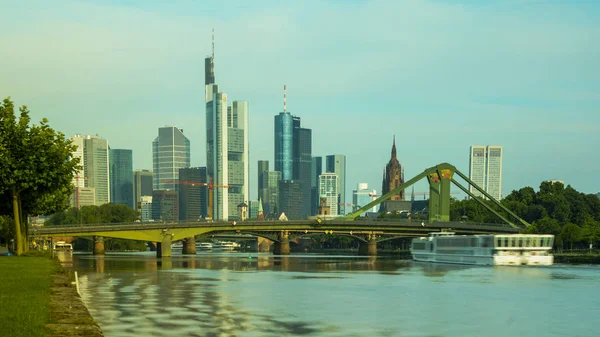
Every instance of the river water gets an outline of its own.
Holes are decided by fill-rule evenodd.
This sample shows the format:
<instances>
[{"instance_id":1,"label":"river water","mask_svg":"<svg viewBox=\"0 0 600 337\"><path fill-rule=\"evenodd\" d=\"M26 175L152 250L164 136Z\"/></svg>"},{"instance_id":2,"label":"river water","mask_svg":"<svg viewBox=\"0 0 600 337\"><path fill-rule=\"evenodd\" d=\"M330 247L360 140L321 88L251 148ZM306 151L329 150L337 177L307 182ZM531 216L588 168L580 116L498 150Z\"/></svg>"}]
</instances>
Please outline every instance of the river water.
<instances>
[{"instance_id":1,"label":"river water","mask_svg":"<svg viewBox=\"0 0 600 337\"><path fill-rule=\"evenodd\" d=\"M81 296L106 337L137 336L420 336L434 337L475 336L592 336L600 334L600 267L557 265L550 267L481 267L426 264L386 257L375 258L351 256L295 255L280 257L267 254L229 253L200 253L195 256L174 255L171 259L159 260L151 253L117 253L99 257L85 254L60 253L66 267L78 271Z\"/></svg>"}]
</instances>

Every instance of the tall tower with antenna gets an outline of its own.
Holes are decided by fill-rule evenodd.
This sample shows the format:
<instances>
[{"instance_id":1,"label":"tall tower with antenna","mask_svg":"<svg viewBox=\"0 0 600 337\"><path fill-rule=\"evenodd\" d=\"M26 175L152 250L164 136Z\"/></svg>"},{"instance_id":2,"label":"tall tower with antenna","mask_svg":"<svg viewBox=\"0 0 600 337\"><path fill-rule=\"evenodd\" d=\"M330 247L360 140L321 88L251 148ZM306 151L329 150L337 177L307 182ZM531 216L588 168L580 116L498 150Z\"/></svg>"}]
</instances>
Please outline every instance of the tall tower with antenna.
<instances>
[{"instance_id":1,"label":"tall tower with antenna","mask_svg":"<svg viewBox=\"0 0 600 337\"><path fill-rule=\"evenodd\" d=\"M207 56L205 59L205 85L208 85L215 84L214 65L215 40L213 39L215 38L214 33L214 28L212 31L212 52L211 56Z\"/></svg>"}]
</instances>

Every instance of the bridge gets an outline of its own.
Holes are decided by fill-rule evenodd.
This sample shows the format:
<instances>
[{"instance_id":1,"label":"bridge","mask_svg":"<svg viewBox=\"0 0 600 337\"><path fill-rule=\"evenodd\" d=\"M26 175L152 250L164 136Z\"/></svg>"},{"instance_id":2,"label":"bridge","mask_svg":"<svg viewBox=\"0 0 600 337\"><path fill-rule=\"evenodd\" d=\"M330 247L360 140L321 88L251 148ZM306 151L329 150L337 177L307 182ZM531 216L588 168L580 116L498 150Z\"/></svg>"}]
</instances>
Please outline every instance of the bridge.
<instances>
[{"instance_id":1,"label":"bridge","mask_svg":"<svg viewBox=\"0 0 600 337\"><path fill-rule=\"evenodd\" d=\"M516 233L530 225L497 201L450 164L444 163L432 167L358 210L346 216L328 220L302 220L282 221L248 220L235 223L222 221L216 222L130 223L67 226L53 227L30 230L30 235L50 237L64 236L85 237L94 237L94 254L104 254L104 237L130 239L157 242L157 257L171 257L171 241L185 240L184 253L195 254L195 236L202 235L232 233L249 234L275 241L275 253L284 255L290 253L289 244L290 236L305 236L318 234L343 235L354 237L361 242L360 253L367 255L376 255L378 242L407 237L424 236L429 232L450 229L458 234ZM406 220L382 219L368 220L358 217L361 213L389 199L397 193L409 187L423 178L427 178L430 186L429 219L423 222ZM477 224L465 222L450 222L450 186L451 182L479 202L487 209L503 220L505 224ZM474 195L454 178L454 174L459 176L489 199L492 203L517 221L518 225L511 221Z\"/></svg>"}]
</instances>

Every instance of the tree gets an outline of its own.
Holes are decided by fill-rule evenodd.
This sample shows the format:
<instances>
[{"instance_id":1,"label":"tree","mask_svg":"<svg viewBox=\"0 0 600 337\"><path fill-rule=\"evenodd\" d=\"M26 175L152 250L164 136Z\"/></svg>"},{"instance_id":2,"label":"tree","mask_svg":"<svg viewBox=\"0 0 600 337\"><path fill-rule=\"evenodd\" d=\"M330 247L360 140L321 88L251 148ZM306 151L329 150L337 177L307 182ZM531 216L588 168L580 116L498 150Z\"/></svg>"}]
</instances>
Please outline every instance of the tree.
<instances>
[{"instance_id":1,"label":"tree","mask_svg":"<svg viewBox=\"0 0 600 337\"><path fill-rule=\"evenodd\" d=\"M562 229L560 234L561 240L568 244L569 244L571 251L573 248L573 243L578 241L580 240L581 232L581 228L575 224L571 223L567 223Z\"/></svg>"},{"instance_id":2,"label":"tree","mask_svg":"<svg viewBox=\"0 0 600 337\"><path fill-rule=\"evenodd\" d=\"M26 106L21 106L19 119L15 114L14 105L7 97L0 105L0 196L4 202L8 201L8 207L2 209L7 215L11 214L14 221L16 248L16 254L20 255L28 249L27 238L28 225L26 220L29 215L49 214L65 209L68 205L66 201L73 190L72 177L79 168L79 159L71 157L72 152L77 148L62 134L49 127L48 122L45 118L38 124L30 125L29 111Z\"/></svg>"}]
</instances>

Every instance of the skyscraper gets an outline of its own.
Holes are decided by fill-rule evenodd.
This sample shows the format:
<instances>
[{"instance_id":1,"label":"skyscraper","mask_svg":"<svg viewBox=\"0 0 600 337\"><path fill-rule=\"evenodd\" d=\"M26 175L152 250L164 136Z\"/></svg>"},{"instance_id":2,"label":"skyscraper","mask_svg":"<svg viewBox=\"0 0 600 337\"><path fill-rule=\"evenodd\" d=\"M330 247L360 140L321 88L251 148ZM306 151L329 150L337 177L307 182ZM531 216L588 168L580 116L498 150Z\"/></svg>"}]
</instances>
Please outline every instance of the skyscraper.
<instances>
[{"instance_id":1,"label":"skyscraper","mask_svg":"<svg viewBox=\"0 0 600 337\"><path fill-rule=\"evenodd\" d=\"M103 139L98 136L84 136L77 134L72 139L74 144L78 146L77 150L73 154L74 157L79 157L81 166L84 168L75 174L74 185L77 187L93 188L95 196L95 205L101 205L110 202L109 158L109 150L107 140ZM79 197L77 189L75 192L75 200ZM76 200L75 204L80 204ZM91 191L90 189L85 191Z\"/></svg>"},{"instance_id":2,"label":"skyscraper","mask_svg":"<svg viewBox=\"0 0 600 337\"><path fill-rule=\"evenodd\" d=\"M384 195L396 188L398 186L404 183L404 171L397 158L395 140L394 136L393 145L391 151L391 156L390 160L386 166L384 173L382 184L382 195ZM405 200L405 191L403 190L392 196L389 200Z\"/></svg>"},{"instance_id":3,"label":"skyscraper","mask_svg":"<svg viewBox=\"0 0 600 337\"><path fill-rule=\"evenodd\" d=\"M206 119L207 159L207 172L209 180L216 186L213 190L213 208L212 212L214 220L227 220L229 216L237 216L237 205L249 200L248 131L248 102L235 100L229 108L227 94L219 91L219 86L215 84L214 61L214 31L213 34L213 52L211 57L205 59L205 81Z\"/></svg>"},{"instance_id":4,"label":"skyscraper","mask_svg":"<svg viewBox=\"0 0 600 337\"><path fill-rule=\"evenodd\" d=\"M318 211L319 203L320 205L319 194L319 176L323 173L322 168L322 157L312 157L311 160L311 215L316 215Z\"/></svg>"},{"instance_id":5,"label":"skyscraper","mask_svg":"<svg viewBox=\"0 0 600 337\"><path fill-rule=\"evenodd\" d=\"M275 116L274 125L274 155L275 171L282 172L282 180L289 180L293 179L293 116L288 112L282 112Z\"/></svg>"},{"instance_id":6,"label":"skyscraper","mask_svg":"<svg viewBox=\"0 0 600 337\"><path fill-rule=\"evenodd\" d=\"M263 188L261 196L261 200L263 204L263 210L266 216L268 214L280 215L279 200L279 182L281 179L281 172L275 171L269 171L264 173L262 177L263 181Z\"/></svg>"},{"instance_id":7,"label":"skyscraper","mask_svg":"<svg viewBox=\"0 0 600 337\"><path fill-rule=\"evenodd\" d=\"M358 210L363 207L377 198L376 194L376 190L369 190L367 183L359 183L356 190L353 190L353 207L352 211ZM360 216L364 216L366 212L377 212L377 206L373 206L372 208L360 214Z\"/></svg>"},{"instance_id":8,"label":"skyscraper","mask_svg":"<svg viewBox=\"0 0 600 337\"><path fill-rule=\"evenodd\" d=\"M302 191L302 182L294 180L281 180L278 182L279 190L279 213L285 213L289 220L299 220L304 218L302 211L303 204Z\"/></svg>"},{"instance_id":9,"label":"skyscraper","mask_svg":"<svg viewBox=\"0 0 600 337\"><path fill-rule=\"evenodd\" d=\"M502 199L502 146L470 146L470 155L469 176L470 180L481 188L497 200ZM469 187L470 192L479 197L483 197L483 195L472 186Z\"/></svg>"},{"instance_id":10,"label":"skyscraper","mask_svg":"<svg viewBox=\"0 0 600 337\"><path fill-rule=\"evenodd\" d=\"M179 169L190 167L190 143L187 137L183 134L183 130L176 127L168 126L159 128L158 137L154 139L152 144L153 150L153 190L176 190L179 173Z\"/></svg>"},{"instance_id":11,"label":"skyscraper","mask_svg":"<svg viewBox=\"0 0 600 337\"><path fill-rule=\"evenodd\" d=\"M293 136L293 180L300 182L301 186L300 192L301 194L301 201L300 214L302 219L304 219L311 215L311 179L312 139L312 130L300 126L300 117L294 117L294 121L298 123L294 123Z\"/></svg>"},{"instance_id":12,"label":"skyscraper","mask_svg":"<svg viewBox=\"0 0 600 337\"><path fill-rule=\"evenodd\" d=\"M133 159L132 150L124 149L109 149L110 175L110 182L111 202L117 204L124 204L133 209L135 209L134 201L133 182Z\"/></svg>"},{"instance_id":13,"label":"skyscraper","mask_svg":"<svg viewBox=\"0 0 600 337\"><path fill-rule=\"evenodd\" d=\"M331 173L335 173L337 176L337 184L338 202L337 213L334 213L333 207L331 210L331 214L338 214L345 215L346 213L344 205L345 203L345 190L346 178L345 180L346 172L346 159L345 155L327 155L326 158L326 172Z\"/></svg>"},{"instance_id":14,"label":"skyscraper","mask_svg":"<svg viewBox=\"0 0 600 337\"><path fill-rule=\"evenodd\" d=\"M258 163L257 189L258 193L258 198L262 197L261 192L264 187L263 185L263 181L262 177L264 173L269 171L269 161L263 160L259 160Z\"/></svg>"},{"instance_id":15,"label":"skyscraper","mask_svg":"<svg viewBox=\"0 0 600 337\"><path fill-rule=\"evenodd\" d=\"M199 218L206 218L208 215L208 187L206 186L207 180L206 167L194 167L190 168L183 168L179 169L179 191L178 195L179 203L179 220L188 221L198 221Z\"/></svg>"},{"instance_id":16,"label":"skyscraper","mask_svg":"<svg viewBox=\"0 0 600 337\"><path fill-rule=\"evenodd\" d=\"M134 188L134 200L136 203L140 202L142 196L152 196L153 186L153 172L148 170L135 170L133 174L134 176L133 182Z\"/></svg>"},{"instance_id":17,"label":"skyscraper","mask_svg":"<svg viewBox=\"0 0 600 337\"><path fill-rule=\"evenodd\" d=\"M338 188L340 185L338 179L338 175L335 173L324 173L319 176L319 194L320 200L325 200L326 205L329 209L331 215L336 215L340 214L338 210L339 208L339 193Z\"/></svg>"}]
</instances>

